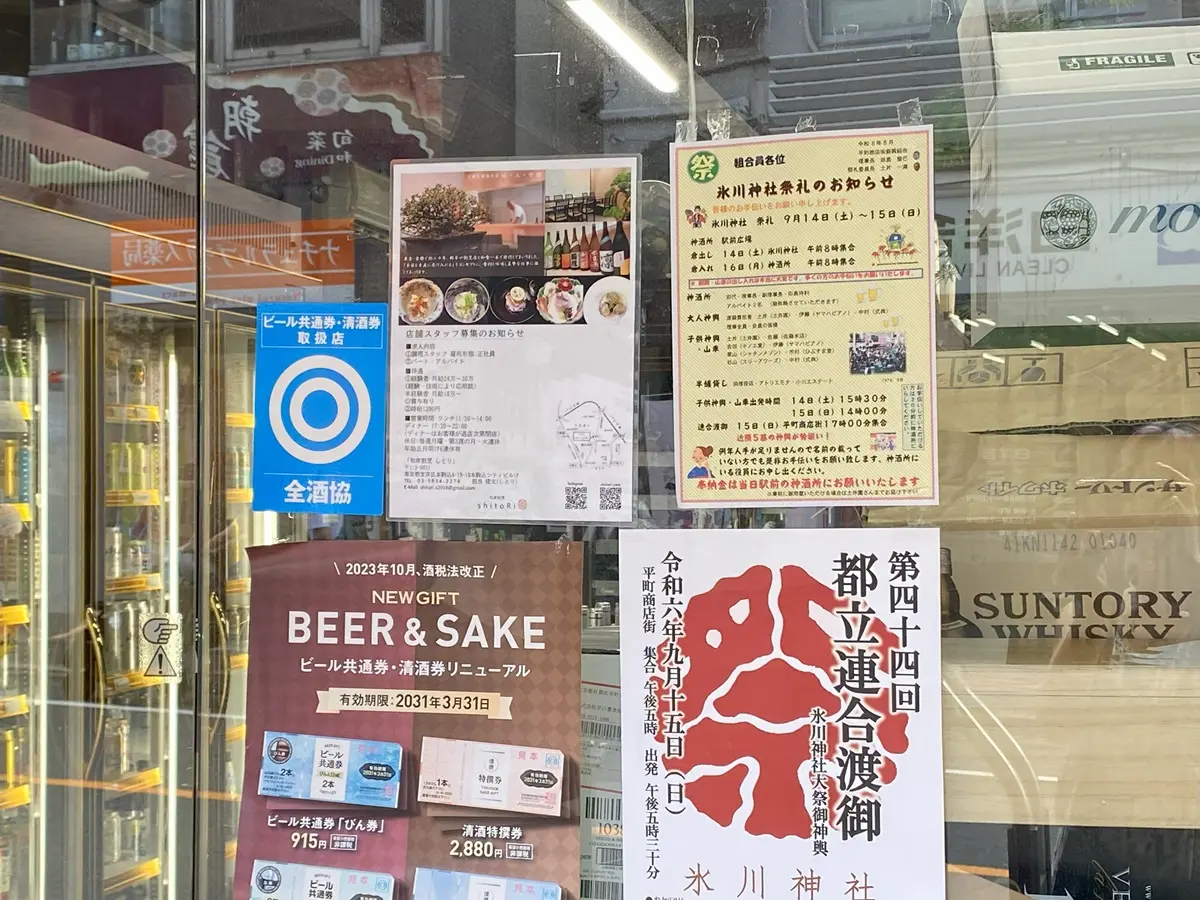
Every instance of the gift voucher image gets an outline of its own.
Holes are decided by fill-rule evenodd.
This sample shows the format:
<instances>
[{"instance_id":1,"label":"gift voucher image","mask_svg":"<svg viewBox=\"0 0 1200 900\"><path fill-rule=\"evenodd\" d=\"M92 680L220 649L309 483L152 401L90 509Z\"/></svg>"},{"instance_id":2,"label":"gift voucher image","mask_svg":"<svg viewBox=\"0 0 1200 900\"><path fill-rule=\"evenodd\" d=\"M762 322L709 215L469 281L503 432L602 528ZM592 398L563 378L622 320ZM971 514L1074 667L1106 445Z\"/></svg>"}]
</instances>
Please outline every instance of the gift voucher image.
<instances>
[{"instance_id":1,"label":"gift voucher image","mask_svg":"<svg viewBox=\"0 0 1200 900\"><path fill-rule=\"evenodd\" d=\"M558 750L444 739L426 736L422 744L418 801L503 810L535 815L558 816L561 812L564 766L563 753Z\"/></svg>"},{"instance_id":2,"label":"gift voucher image","mask_svg":"<svg viewBox=\"0 0 1200 900\"><path fill-rule=\"evenodd\" d=\"M399 744L386 742L274 732L264 734L262 762L258 792L264 796L322 801L395 809L398 805L402 750Z\"/></svg>"},{"instance_id":3,"label":"gift voucher image","mask_svg":"<svg viewBox=\"0 0 1200 900\"><path fill-rule=\"evenodd\" d=\"M255 860L250 900L311 900L316 897L325 900L391 900L394 894L394 878L387 874L309 865Z\"/></svg>"},{"instance_id":4,"label":"gift voucher image","mask_svg":"<svg viewBox=\"0 0 1200 900\"><path fill-rule=\"evenodd\" d=\"M560 900L562 892L558 884L418 867L416 871L411 900Z\"/></svg>"},{"instance_id":5,"label":"gift voucher image","mask_svg":"<svg viewBox=\"0 0 1200 900\"><path fill-rule=\"evenodd\" d=\"M251 597L248 653L235 671L246 683L245 722L236 733L243 773L236 841L226 844L233 861L231 900L293 897L309 900L412 900L418 869L470 873L470 900L618 900L581 891L581 753L583 544L567 541L543 542L330 540L249 548ZM387 875L394 887L340 894L340 871ZM448 881L428 895L458 896Z\"/></svg>"}]
</instances>

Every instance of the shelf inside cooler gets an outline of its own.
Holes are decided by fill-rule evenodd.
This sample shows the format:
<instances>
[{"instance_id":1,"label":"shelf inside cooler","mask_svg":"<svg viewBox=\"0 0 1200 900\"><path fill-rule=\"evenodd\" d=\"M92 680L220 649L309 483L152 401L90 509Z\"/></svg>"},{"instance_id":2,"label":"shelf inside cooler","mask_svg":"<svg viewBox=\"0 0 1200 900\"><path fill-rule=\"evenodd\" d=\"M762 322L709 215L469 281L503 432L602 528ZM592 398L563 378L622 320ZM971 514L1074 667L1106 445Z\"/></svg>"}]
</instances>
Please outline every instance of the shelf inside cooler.
<instances>
[{"instance_id":1,"label":"shelf inside cooler","mask_svg":"<svg viewBox=\"0 0 1200 900\"><path fill-rule=\"evenodd\" d=\"M24 434L28 431L27 424L32 421L32 403L25 401L0 401L0 433L15 434Z\"/></svg>"},{"instance_id":2,"label":"shelf inside cooler","mask_svg":"<svg viewBox=\"0 0 1200 900\"><path fill-rule=\"evenodd\" d=\"M244 741L246 736L246 723L239 723L229 727L226 732L226 743L234 743Z\"/></svg>"},{"instance_id":3,"label":"shelf inside cooler","mask_svg":"<svg viewBox=\"0 0 1200 900\"><path fill-rule=\"evenodd\" d=\"M250 578L241 578L226 581L225 586L225 591L226 595L241 595L250 593Z\"/></svg>"},{"instance_id":4,"label":"shelf inside cooler","mask_svg":"<svg viewBox=\"0 0 1200 900\"><path fill-rule=\"evenodd\" d=\"M253 494L251 489L230 489L225 492L227 504L247 504L252 502Z\"/></svg>"},{"instance_id":5,"label":"shelf inside cooler","mask_svg":"<svg viewBox=\"0 0 1200 900\"><path fill-rule=\"evenodd\" d=\"M4 719L28 714L29 710L29 703L27 695L22 694L0 698L0 719Z\"/></svg>"},{"instance_id":6,"label":"shelf inside cooler","mask_svg":"<svg viewBox=\"0 0 1200 900\"><path fill-rule=\"evenodd\" d=\"M134 490L130 491L105 491L105 507L152 507L161 505L161 493L157 490Z\"/></svg>"},{"instance_id":7,"label":"shelf inside cooler","mask_svg":"<svg viewBox=\"0 0 1200 900\"><path fill-rule=\"evenodd\" d=\"M147 793L163 785L163 772L160 766L150 769L135 772L113 781L103 782L103 790L121 794Z\"/></svg>"},{"instance_id":8,"label":"shelf inside cooler","mask_svg":"<svg viewBox=\"0 0 1200 900\"><path fill-rule=\"evenodd\" d=\"M160 573L144 573L138 575L107 579L105 583L105 593L110 594L161 591L163 586L162 578Z\"/></svg>"},{"instance_id":9,"label":"shelf inside cooler","mask_svg":"<svg viewBox=\"0 0 1200 900\"><path fill-rule=\"evenodd\" d=\"M230 428L235 428L252 429L254 426L254 417L252 413L244 413L228 412L225 417L226 426Z\"/></svg>"},{"instance_id":10,"label":"shelf inside cooler","mask_svg":"<svg viewBox=\"0 0 1200 900\"><path fill-rule=\"evenodd\" d=\"M26 604L11 604L13 605L0 606L0 626L5 626L26 625L30 623L30 607Z\"/></svg>"},{"instance_id":11,"label":"shelf inside cooler","mask_svg":"<svg viewBox=\"0 0 1200 900\"><path fill-rule=\"evenodd\" d=\"M105 422L123 423L128 422L141 422L154 423L161 422L161 412L159 407L146 405L106 405L105 410Z\"/></svg>"},{"instance_id":12,"label":"shelf inside cooler","mask_svg":"<svg viewBox=\"0 0 1200 900\"><path fill-rule=\"evenodd\" d=\"M30 503L10 503L2 505L15 511L21 522L26 523L32 522L32 509Z\"/></svg>"},{"instance_id":13,"label":"shelf inside cooler","mask_svg":"<svg viewBox=\"0 0 1200 900\"><path fill-rule=\"evenodd\" d=\"M104 890L105 894L116 892L159 877L162 872L162 864L160 859L154 858L132 863L116 863L105 867Z\"/></svg>"},{"instance_id":14,"label":"shelf inside cooler","mask_svg":"<svg viewBox=\"0 0 1200 900\"><path fill-rule=\"evenodd\" d=\"M148 676L141 671L132 671L111 675L106 678L107 691L111 696L161 685L165 682L165 678Z\"/></svg>"},{"instance_id":15,"label":"shelf inside cooler","mask_svg":"<svg viewBox=\"0 0 1200 900\"><path fill-rule=\"evenodd\" d=\"M31 785L23 784L0 790L0 810L8 810L30 805L32 797Z\"/></svg>"}]
</instances>

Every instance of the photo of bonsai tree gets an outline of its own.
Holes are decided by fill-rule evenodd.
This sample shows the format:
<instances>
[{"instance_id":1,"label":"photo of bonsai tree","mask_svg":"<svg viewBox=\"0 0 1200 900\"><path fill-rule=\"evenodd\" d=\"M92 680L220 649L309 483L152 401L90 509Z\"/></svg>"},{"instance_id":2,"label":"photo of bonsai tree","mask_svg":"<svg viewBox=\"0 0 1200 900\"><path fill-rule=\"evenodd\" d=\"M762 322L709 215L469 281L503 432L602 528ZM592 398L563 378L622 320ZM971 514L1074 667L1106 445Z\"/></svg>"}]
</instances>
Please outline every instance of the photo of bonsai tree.
<instances>
[{"instance_id":1,"label":"photo of bonsai tree","mask_svg":"<svg viewBox=\"0 0 1200 900\"><path fill-rule=\"evenodd\" d=\"M434 185L404 201L402 209L402 231L405 237L436 239L472 234L477 224L487 222L490 218L487 208L478 197L460 188L447 185Z\"/></svg>"}]
</instances>

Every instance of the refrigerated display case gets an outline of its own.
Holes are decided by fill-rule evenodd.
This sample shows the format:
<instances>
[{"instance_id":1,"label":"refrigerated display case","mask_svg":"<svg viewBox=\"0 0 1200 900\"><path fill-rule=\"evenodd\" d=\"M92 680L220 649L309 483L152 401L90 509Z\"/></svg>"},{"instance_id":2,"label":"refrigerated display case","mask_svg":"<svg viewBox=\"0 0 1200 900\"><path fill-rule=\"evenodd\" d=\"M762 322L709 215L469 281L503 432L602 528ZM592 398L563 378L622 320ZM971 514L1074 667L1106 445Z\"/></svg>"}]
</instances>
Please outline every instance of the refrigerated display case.
<instances>
[{"instance_id":1,"label":"refrigerated display case","mask_svg":"<svg viewBox=\"0 0 1200 900\"><path fill-rule=\"evenodd\" d=\"M8 270L0 269L0 534L0 899L44 897L47 860L46 810L47 708L48 673L44 664L47 635L46 511L43 502L47 475L45 449L47 445L45 332L47 310L61 306L63 299L40 294L17 282Z\"/></svg>"},{"instance_id":2,"label":"refrigerated display case","mask_svg":"<svg viewBox=\"0 0 1200 900\"><path fill-rule=\"evenodd\" d=\"M210 780L203 826L208 837L207 863L198 866L198 896L231 896L236 850L236 836L244 757L250 609L250 570L246 547L304 539L305 516L252 510L251 457L253 446L255 321L253 308L246 314L225 310L214 313L212 324L214 338L213 357L223 363L211 376L220 413L211 420L224 423L214 455L218 484L213 494L214 570L224 576L215 584L209 610L208 631L214 654L208 658L209 689L204 691L216 712L204 732L208 742L203 754ZM215 883L217 873L223 873L224 883Z\"/></svg>"},{"instance_id":3,"label":"refrigerated display case","mask_svg":"<svg viewBox=\"0 0 1200 900\"><path fill-rule=\"evenodd\" d=\"M181 731L181 715L192 703L181 700L181 673L145 639L141 630L150 617L166 613L175 622L189 610L191 575L182 571L193 535L183 522L193 522L194 491L184 479L180 460L191 455L180 421L193 422L194 394L181 389L180 369L190 360L196 327L193 309L186 304L145 303L121 292L99 291L99 298L102 426L98 433L103 453L103 553L96 555L103 567L88 621L97 652L92 657L102 676L95 680L95 738L84 779L99 795L98 847L102 897L120 900L161 900L190 895L190 885L180 885L181 797L189 786L191 736Z\"/></svg>"}]
</instances>

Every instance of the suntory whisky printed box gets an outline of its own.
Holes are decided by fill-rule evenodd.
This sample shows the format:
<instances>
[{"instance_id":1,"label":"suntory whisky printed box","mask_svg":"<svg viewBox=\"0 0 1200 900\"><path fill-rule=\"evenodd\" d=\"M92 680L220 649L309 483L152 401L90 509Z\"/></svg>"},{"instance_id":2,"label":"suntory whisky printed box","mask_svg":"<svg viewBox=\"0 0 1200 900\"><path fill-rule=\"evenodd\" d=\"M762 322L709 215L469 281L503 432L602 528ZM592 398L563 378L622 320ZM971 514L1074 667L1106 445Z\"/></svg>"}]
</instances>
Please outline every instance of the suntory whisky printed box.
<instances>
[{"instance_id":1,"label":"suntory whisky printed box","mask_svg":"<svg viewBox=\"0 0 1200 900\"><path fill-rule=\"evenodd\" d=\"M558 750L425 737L422 745L418 801L508 811L525 814L557 816L561 813L564 766L564 755Z\"/></svg>"},{"instance_id":2,"label":"suntory whisky printed box","mask_svg":"<svg viewBox=\"0 0 1200 900\"><path fill-rule=\"evenodd\" d=\"M255 860L249 900L314 900L393 900L395 889L394 877L387 874L300 864Z\"/></svg>"},{"instance_id":3,"label":"suntory whisky printed box","mask_svg":"<svg viewBox=\"0 0 1200 900\"><path fill-rule=\"evenodd\" d=\"M411 900L561 900L561 887L556 884L519 879L417 867Z\"/></svg>"}]
</instances>

